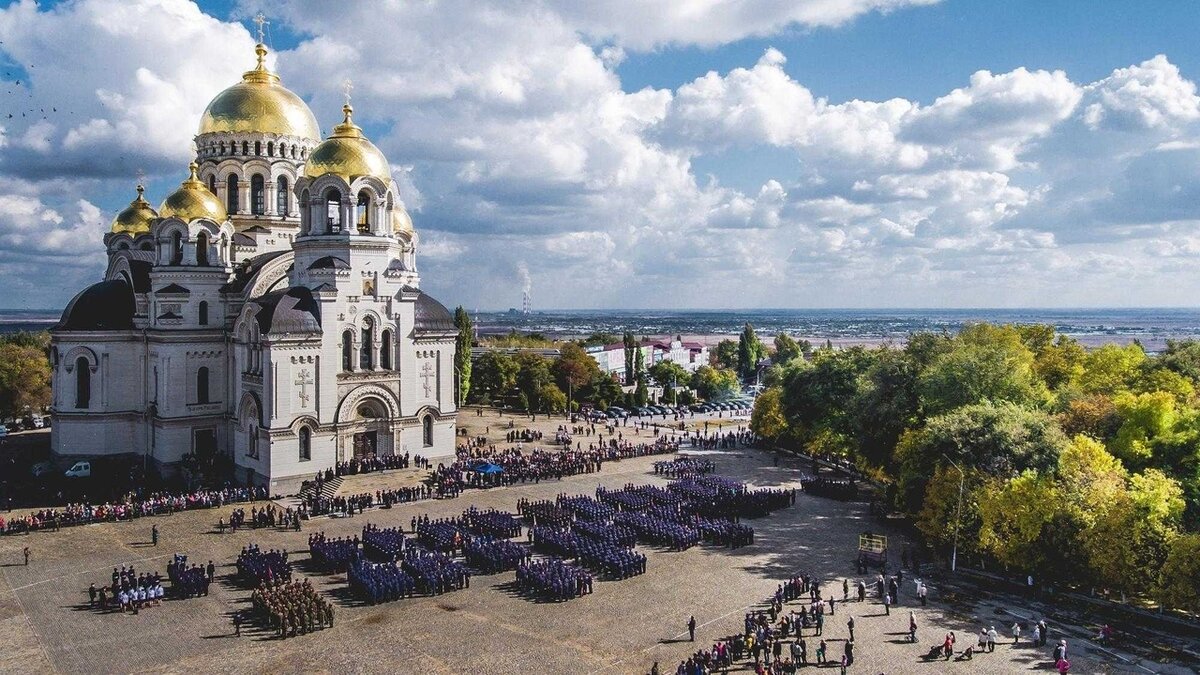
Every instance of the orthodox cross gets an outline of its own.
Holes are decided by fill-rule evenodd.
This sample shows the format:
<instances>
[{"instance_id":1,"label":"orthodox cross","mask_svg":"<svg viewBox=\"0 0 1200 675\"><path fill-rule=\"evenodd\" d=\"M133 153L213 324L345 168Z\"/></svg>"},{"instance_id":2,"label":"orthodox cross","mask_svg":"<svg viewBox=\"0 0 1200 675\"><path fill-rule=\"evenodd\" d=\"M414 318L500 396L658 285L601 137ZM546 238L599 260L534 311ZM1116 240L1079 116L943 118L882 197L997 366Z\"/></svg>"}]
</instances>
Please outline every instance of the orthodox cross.
<instances>
[{"instance_id":1,"label":"orthodox cross","mask_svg":"<svg viewBox=\"0 0 1200 675\"><path fill-rule=\"evenodd\" d=\"M352 81L350 78L346 78L343 82L343 90L345 105L349 106L351 101L351 94L354 86Z\"/></svg>"},{"instance_id":2,"label":"orthodox cross","mask_svg":"<svg viewBox=\"0 0 1200 675\"><path fill-rule=\"evenodd\" d=\"M264 41L265 34L264 29L264 25L270 24L269 23L261 12L256 15L253 21L257 26L257 40L261 45Z\"/></svg>"},{"instance_id":3,"label":"orthodox cross","mask_svg":"<svg viewBox=\"0 0 1200 675\"><path fill-rule=\"evenodd\" d=\"M427 362L422 366L421 375L424 381L424 388L425 396L428 398L432 396L432 385L430 381L434 374L434 369L431 363Z\"/></svg>"},{"instance_id":4,"label":"orthodox cross","mask_svg":"<svg viewBox=\"0 0 1200 675\"><path fill-rule=\"evenodd\" d=\"M299 399L303 407L308 407L309 397L307 390L307 386L313 384L313 380L309 376L308 369L304 369L299 372L296 380L294 384L299 387Z\"/></svg>"},{"instance_id":5,"label":"orthodox cross","mask_svg":"<svg viewBox=\"0 0 1200 675\"><path fill-rule=\"evenodd\" d=\"M147 176L145 171L139 168L136 173L137 181L137 186L144 186L146 182Z\"/></svg>"}]
</instances>

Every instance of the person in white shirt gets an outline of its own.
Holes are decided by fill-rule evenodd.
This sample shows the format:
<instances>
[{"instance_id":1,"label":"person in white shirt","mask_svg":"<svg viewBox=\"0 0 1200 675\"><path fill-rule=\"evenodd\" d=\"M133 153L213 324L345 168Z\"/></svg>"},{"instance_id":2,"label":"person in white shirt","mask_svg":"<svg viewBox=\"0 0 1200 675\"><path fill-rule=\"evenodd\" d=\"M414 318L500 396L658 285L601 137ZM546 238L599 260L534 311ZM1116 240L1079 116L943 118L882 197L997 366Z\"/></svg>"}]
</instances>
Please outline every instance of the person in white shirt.
<instances>
[{"instance_id":1,"label":"person in white shirt","mask_svg":"<svg viewBox=\"0 0 1200 675\"><path fill-rule=\"evenodd\" d=\"M1014 622L1012 628L1012 632L1014 640L1013 644L1015 645L1019 643L1019 641L1021 630L1021 626L1019 622Z\"/></svg>"},{"instance_id":2,"label":"person in white shirt","mask_svg":"<svg viewBox=\"0 0 1200 675\"><path fill-rule=\"evenodd\" d=\"M990 626L987 635L987 648L988 652L994 652L996 643L998 639L998 634L994 626Z\"/></svg>"}]
</instances>

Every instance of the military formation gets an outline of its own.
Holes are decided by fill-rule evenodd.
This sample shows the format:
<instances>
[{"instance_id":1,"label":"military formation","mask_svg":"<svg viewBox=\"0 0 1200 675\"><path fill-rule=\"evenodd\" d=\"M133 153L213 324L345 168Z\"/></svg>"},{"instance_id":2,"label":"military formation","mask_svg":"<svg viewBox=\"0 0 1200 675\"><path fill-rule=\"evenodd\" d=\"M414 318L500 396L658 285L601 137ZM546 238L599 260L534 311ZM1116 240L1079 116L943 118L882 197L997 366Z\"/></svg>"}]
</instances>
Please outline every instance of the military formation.
<instances>
[{"instance_id":1,"label":"military formation","mask_svg":"<svg viewBox=\"0 0 1200 675\"><path fill-rule=\"evenodd\" d=\"M265 620L276 632L279 637L285 638L313 632L334 625L334 609L332 603L325 599L314 589L309 580L303 581L290 582L278 581L264 583L253 592L251 600L255 613Z\"/></svg>"}]
</instances>

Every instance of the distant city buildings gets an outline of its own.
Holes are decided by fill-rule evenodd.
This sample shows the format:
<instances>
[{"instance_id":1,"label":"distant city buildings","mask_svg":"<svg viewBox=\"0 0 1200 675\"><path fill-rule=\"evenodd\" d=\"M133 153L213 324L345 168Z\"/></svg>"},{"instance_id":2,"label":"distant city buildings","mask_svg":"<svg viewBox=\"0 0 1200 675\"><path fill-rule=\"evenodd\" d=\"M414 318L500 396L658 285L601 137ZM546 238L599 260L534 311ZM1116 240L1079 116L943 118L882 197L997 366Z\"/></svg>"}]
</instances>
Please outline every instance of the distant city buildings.
<instances>
[{"instance_id":1,"label":"distant city buildings","mask_svg":"<svg viewBox=\"0 0 1200 675\"><path fill-rule=\"evenodd\" d=\"M664 361L674 362L690 372L694 372L701 366L709 364L709 354L707 345L693 341L683 341L679 335L673 340L664 340L642 341L638 347L642 353L644 366L648 369L654 365ZM608 374L624 375L625 369L625 347L622 341L610 344L587 347L586 352L594 358L602 371Z\"/></svg>"}]
</instances>

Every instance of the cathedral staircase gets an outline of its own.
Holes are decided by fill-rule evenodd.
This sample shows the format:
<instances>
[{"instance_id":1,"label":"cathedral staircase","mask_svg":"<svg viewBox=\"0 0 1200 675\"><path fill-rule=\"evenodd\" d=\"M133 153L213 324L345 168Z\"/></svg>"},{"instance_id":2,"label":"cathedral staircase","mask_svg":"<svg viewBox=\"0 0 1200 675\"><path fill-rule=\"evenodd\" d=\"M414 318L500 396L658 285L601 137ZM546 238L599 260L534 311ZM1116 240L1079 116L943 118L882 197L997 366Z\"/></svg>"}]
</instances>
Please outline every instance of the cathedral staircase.
<instances>
[{"instance_id":1,"label":"cathedral staircase","mask_svg":"<svg viewBox=\"0 0 1200 675\"><path fill-rule=\"evenodd\" d=\"M285 497L276 501L280 506L285 508L289 506L297 508L317 492L315 481L310 483L294 496ZM320 496L326 498L331 498L336 495L344 480L343 476L334 476L332 479L326 480L321 483Z\"/></svg>"}]
</instances>

